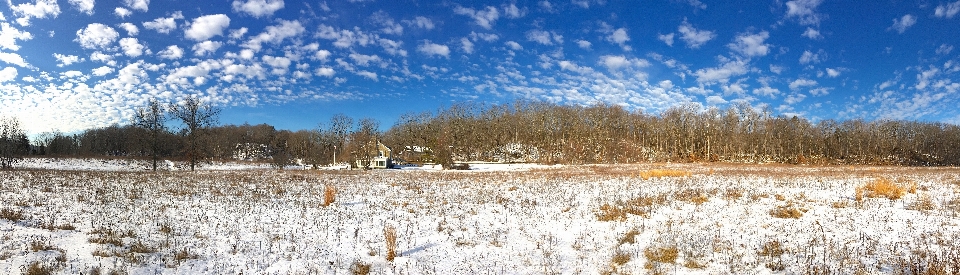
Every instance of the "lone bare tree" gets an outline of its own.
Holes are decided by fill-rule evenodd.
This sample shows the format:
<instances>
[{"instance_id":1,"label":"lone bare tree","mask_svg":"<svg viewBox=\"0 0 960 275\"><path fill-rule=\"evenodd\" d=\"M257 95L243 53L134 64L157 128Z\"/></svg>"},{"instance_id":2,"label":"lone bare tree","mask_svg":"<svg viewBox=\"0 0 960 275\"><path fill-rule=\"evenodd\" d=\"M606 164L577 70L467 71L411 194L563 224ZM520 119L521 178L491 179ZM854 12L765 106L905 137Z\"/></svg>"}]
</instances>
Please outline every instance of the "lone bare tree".
<instances>
[{"instance_id":1,"label":"lone bare tree","mask_svg":"<svg viewBox=\"0 0 960 275\"><path fill-rule=\"evenodd\" d=\"M150 147L153 167L152 165L153 172L157 170L157 164L161 147L161 137L166 131L166 127L164 123L166 120L165 113L165 109L163 105L155 99L151 99L148 106L139 108L135 114L134 121L134 125L147 131L149 145Z\"/></svg>"},{"instance_id":2,"label":"lone bare tree","mask_svg":"<svg viewBox=\"0 0 960 275\"><path fill-rule=\"evenodd\" d=\"M174 104L169 107L169 111L172 116L182 122L185 126L184 133L186 138L185 151L187 157L190 163L191 171L194 171L197 163L203 156L205 151L201 143L201 136L205 130L215 124L220 110L208 103L204 103L195 97L188 97L178 104Z\"/></svg>"},{"instance_id":3,"label":"lone bare tree","mask_svg":"<svg viewBox=\"0 0 960 275\"><path fill-rule=\"evenodd\" d=\"M13 164L21 160L23 155L27 154L29 151L29 142L18 120L14 118L0 118L0 169L12 168Z\"/></svg>"}]
</instances>

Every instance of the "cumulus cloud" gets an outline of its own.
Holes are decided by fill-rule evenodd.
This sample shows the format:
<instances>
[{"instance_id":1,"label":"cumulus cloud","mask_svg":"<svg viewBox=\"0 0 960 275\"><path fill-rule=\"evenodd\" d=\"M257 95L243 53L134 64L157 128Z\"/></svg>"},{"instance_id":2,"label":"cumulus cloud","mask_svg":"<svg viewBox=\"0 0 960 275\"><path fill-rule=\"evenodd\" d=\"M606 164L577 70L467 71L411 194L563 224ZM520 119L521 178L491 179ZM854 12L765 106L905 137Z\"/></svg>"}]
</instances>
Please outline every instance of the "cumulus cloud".
<instances>
[{"instance_id":1,"label":"cumulus cloud","mask_svg":"<svg viewBox=\"0 0 960 275\"><path fill-rule=\"evenodd\" d=\"M741 54L746 57L763 56L767 55L770 49L770 45L763 42L769 38L769 33L765 31L755 34L743 34L737 35L733 43L728 44L728 48Z\"/></svg>"},{"instance_id":2,"label":"cumulus cloud","mask_svg":"<svg viewBox=\"0 0 960 275\"><path fill-rule=\"evenodd\" d=\"M402 25L395 22L393 18L389 16L386 12L381 10L375 13L371 16L371 21L382 27L381 32L385 34L398 35L402 35L404 29Z\"/></svg>"},{"instance_id":3,"label":"cumulus cloud","mask_svg":"<svg viewBox=\"0 0 960 275\"><path fill-rule=\"evenodd\" d=\"M800 64L817 63L821 62L820 55L812 52L808 50L806 50L801 56L799 60Z\"/></svg>"},{"instance_id":4,"label":"cumulus cloud","mask_svg":"<svg viewBox=\"0 0 960 275\"><path fill-rule=\"evenodd\" d=\"M577 40L576 42L579 48L590 50L589 49L591 48L592 44L591 42L584 40Z\"/></svg>"},{"instance_id":5,"label":"cumulus cloud","mask_svg":"<svg viewBox=\"0 0 960 275\"><path fill-rule=\"evenodd\" d=\"M91 73L96 76L104 76L108 74L112 73L116 70L114 68L106 66L102 66L92 70Z\"/></svg>"},{"instance_id":6,"label":"cumulus cloud","mask_svg":"<svg viewBox=\"0 0 960 275\"><path fill-rule=\"evenodd\" d=\"M789 84L789 88L792 90L798 90L805 87L815 86L818 84L816 81L808 79L800 78L796 80L795 80Z\"/></svg>"},{"instance_id":7,"label":"cumulus cloud","mask_svg":"<svg viewBox=\"0 0 960 275\"><path fill-rule=\"evenodd\" d=\"M605 55L600 57L599 63L603 66L607 68L611 72L620 70L625 68L638 67L645 67L650 65L648 61L642 59L634 58L628 58L622 55Z\"/></svg>"},{"instance_id":8,"label":"cumulus cloud","mask_svg":"<svg viewBox=\"0 0 960 275\"><path fill-rule=\"evenodd\" d=\"M122 23L117 26L123 29L131 36L136 36L139 32L139 28L135 25L131 23Z\"/></svg>"},{"instance_id":9,"label":"cumulus cloud","mask_svg":"<svg viewBox=\"0 0 960 275\"><path fill-rule=\"evenodd\" d=\"M237 0L232 1L232 8L234 12L242 12L257 18L267 16L272 16L277 11L284 8L284 0L247 0L245 1Z\"/></svg>"},{"instance_id":10,"label":"cumulus cloud","mask_svg":"<svg viewBox=\"0 0 960 275\"><path fill-rule=\"evenodd\" d=\"M472 8L467 8L458 6L454 9L454 13L471 17L477 25L482 27L486 29L492 29L492 27L495 22L499 17L499 12L495 7L489 6L482 10L476 10Z\"/></svg>"},{"instance_id":11,"label":"cumulus cloud","mask_svg":"<svg viewBox=\"0 0 960 275\"><path fill-rule=\"evenodd\" d=\"M505 45L512 50L517 51L522 50L523 48L519 43L512 41L508 41L504 43L506 44Z\"/></svg>"},{"instance_id":12,"label":"cumulus cloud","mask_svg":"<svg viewBox=\"0 0 960 275\"><path fill-rule=\"evenodd\" d=\"M185 19L180 11L174 13L169 17L156 18L152 21L142 23L143 26L148 29L151 29L159 33L166 34L176 29L177 27L176 20Z\"/></svg>"},{"instance_id":13,"label":"cumulus cloud","mask_svg":"<svg viewBox=\"0 0 960 275\"><path fill-rule=\"evenodd\" d=\"M620 28L616 30L606 37L607 41L615 43L621 46L624 50L629 51L631 50L631 46L626 45L626 41L630 41L630 38L627 32L626 28Z\"/></svg>"},{"instance_id":14,"label":"cumulus cloud","mask_svg":"<svg viewBox=\"0 0 960 275\"><path fill-rule=\"evenodd\" d=\"M674 42L674 38L675 34L674 33L671 33L667 34L658 34L658 40L659 40L672 47L672 46Z\"/></svg>"},{"instance_id":15,"label":"cumulus cloud","mask_svg":"<svg viewBox=\"0 0 960 275\"><path fill-rule=\"evenodd\" d=\"M370 79L374 81L378 81L378 74L374 72L366 71L360 71L355 73L358 75L369 79Z\"/></svg>"},{"instance_id":16,"label":"cumulus cloud","mask_svg":"<svg viewBox=\"0 0 960 275\"><path fill-rule=\"evenodd\" d=\"M30 20L34 18L39 19L44 19L49 17L54 18L58 16L61 12L58 4L56 0L36 0L32 3L23 3L14 5L8 0L7 2L11 10L15 16L20 17L15 21L22 26L30 26Z\"/></svg>"},{"instance_id":17,"label":"cumulus cloud","mask_svg":"<svg viewBox=\"0 0 960 275\"><path fill-rule=\"evenodd\" d=\"M685 20L678 28L678 32L681 34L680 39L684 41L689 48L696 49L700 47L717 36L711 31L703 30L699 30L695 28L689 23Z\"/></svg>"},{"instance_id":18,"label":"cumulus cloud","mask_svg":"<svg viewBox=\"0 0 960 275\"><path fill-rule=\"evenodd\" d=\"M132 15L132 11L122 7L116 7L114 10L114 15L121 18L125 18Z\"/></svg>"},{"instance_id":19,"label":"cumulus cloud","mask_svg":"<svg viewBox=\"0 0 960 275\"><path fill-rule=\"evenodd\" d=\"M299 21L293 20L294 21L282 20L278 25L268 26L264 31L248 40L243 46L254 51L259 51L265 42L278 43L285 39L297 36L304 32L305 28L301 25Z\"/></svg>"},{"instance_id":20,"label":"cumulus cloud","mask_svg":"<svg viewBox=\"0 0 960 275\"><path fill-rule=\"evenodd\" d=\"M435 24L428 18L421 16L417 16L412 20L402 20L403 23L409 26L429 30L431 30L435 28Z\"/></svg>"},{"instance_id":21,"label":"cumulus cloud","mask_svg":"<svg viewBox=\"0 0 960 275\"><path fill-rule=\"evenodd\" d=\"M473 53L474 49L474 45L469 39L465 38L461 38L460 43L461 41L461 49L468 54L469 54Z\"/></svg>"},{"instance_id":22,"label":"cumulus cloud","mask_svg":"<svg viewBox=\"0 0 960 275\"><path fill-rule=\"evenodd\" d=\"M28 32L20 30L12 26L6 22L0 22L0 49L5 49L9 50L16 51L20 49L20 47L17 43L18 40L23 41L29 40L33 38L32 34Z\"/></svg>"},{"instance_id":23,"label":"cumulus cloud","mask_svg":"<svg viewBox=\"0 0 960 275\"><path fill-rule=\"evenodd\" d=\"M213 15L208 15L195 18L189 28L185 32L185 37L197 41L204 41L216 36L222 35L224 30L230 25L230 18L224 14L215 14Z\"/></svg>"},{"instance_id":24,"label":"cumulus cloud","mask_svg":"<svg viewBox=\"0 0 960 275\"><path fill-rule=\"evenodd\" d=\"M822 15L816 12L816 8L822 3L822 0L795 0L786 2L787 9L786 18L796 18L800 24L807 25L816 25L820 23Z\"/></svg>"},{"instance_id":25,"label":"cumulus cloud","mask_svg":"<svg viewBox=\"0 0 960 275\"><path fill-rule=\"evenodd\" d=\"M82 62L84 59L74 55L63 55L65 54L54 53L53 55L57 60L58 64L57 65L58 67L62 67L72 65L72 64Z\"/></svg>"},{"instance_id":26,"label":"cumulus cloud","mask_svg":"<svg viewBox=\"0 0 960 275\"><path fill-rule=\"evenodd\" d=\"M526 33L526 38L530 41L536 42L545 45L553 45L554 42L559 43L563 42L562 36L555 32L551 32L539 30L531 30Z\"/></svg>"},{"instance_id":27,"label":"cumulus cloud","mask_svg":"<svg viewBox=\"0 0 960 275\"><path fill-rule=\"evenodd\" d=\"M145 47L139 43L139 41L135 38L131 38L127 37L129 38L124 38L120 39L119 43L125 55L132 57L138 57L144 53Z\"/></svg>"},{"instance_id":28,"label":"cumulus cloud","mask_svg":"<svg viewBox=\"0 0 960 275\"><path fill-rule=\"evenodd\" d=\"M126 7L144 12L148 11L150 0L123 0L124 4Z\"/></svg>"},{"instance_id":29,"label":"cumulus cloud","mask_svg":"<svg viewBox=\"0 0 960 275\"><path fill-rule=\"evenodd\" d=\"M916 17L912 15L908 14L898 19L893 19L893 25L887 29L890 30L895 30L899 33L902 34L910 27L917 23Z\"/></svg>"},{"instance_id":30,"label":"cumulus cloud","mask_svg":"<svg viewBox=\"0 0 960 275\"><path fill-rule=\"evenodd\" d=\"M68 4L69 2L73 7L79 11L88 15L93 15L94 12L95 0L68 0Z\"/></svg>"},{"instance_id":31,"label":"cumulus cloud","mask_svg":"<svg viewBox=\"0 0 960 275\"><path fill-rule=\"evenodd\" d=\"M698 70L694 73L697 77L697 81L702 84L723 83L729 82L730 78L736 76L746 74L748 70L748 66L745 61L739 60L732 60L726 62L720 66L715 68L707 68Z\"/></svg>"},{"instance_id":32,"label":"cumulus cloud","mask_svg":"<svg viewBox=\"0 0 960 275\"><path fill-rule=\"evenodd\" d=\"M0 52L0 61L10 64L11 64L26 68L33 68L30 64L25 61L20 55L16 53L12 53Z\"/></svg>"},{"instance_id":33,"label":"cumulus cloud","mask_svg":"<svg viewBox=\"0 0 960 275\"><path fill-rule=\"evenodd\" d=\"M77 31L76 33L77 37L74 41L79 43L83 48L90 49L103 49L107 48L119 38L119 33L112 28L103 24L97 23L91 23L84 28Z\"/></svg>"},{"instance_id":34,"label":"cumulus cloud","mask_svg":"<svg viewBox=\"0 0 960 275\"><path fill-rule=\"evenodd\" d=\"M0 83L8 82L13 80L17 78L18 73L17 69L13 67L5 67L4 69L0 70Z\"/></svg>"},{"instance_id":35,"label":"cumulus cloud","mask_svg":"<svg viewBox=\"0 0 960 275\"><path fill-rule=\"evenodd\" d=\"M822 38L822 36L819 31L810 27L808 27L804 33L801 35L810 39L818 39Z\"/></svg>"},{"instance_id":36,"label":"cumulus cloud","mask_svg":"<svg viewBox=\"0 0 960 275\"><path fill-rule=\"evenodd\" d=\"M841 74L840 70L831 68L827 68L826 70L826 74L830 77L837 77Z\"/></svg>"},{"instance_id":37,"label":"cumulus cloud","mask_svg":"<svg viewBox=\"0 0 960 275\"><path fill-rule=\"evenodd\" d=\"M960 12L960 1L956 1L951 3L938 5L935 10L935 16L942 18L951 18Z\"/></svg>"},{"instance_id":38,"label":"cumulus cloud","mask_svg":"<svg viewBox=\"0 0 960 275\"><path fill-rule=\"evenodd\" d=\"M782 92L778 89L767 86L764 86L753 90L752 91L753 94L761 96L774 97L780 94Z\"/></svg>"},{"instance_id":39,"label":"cumulus cloud","mask_svg":"<svg viewBox=\"0 0 960 275\"><path fill-rule=\"evenodd\" d=\"M176 45L170 45L165 49L157 53L158 57L162 58L163 59L180 59L184 54L184 49L183 49Z\"/></svg>"},{"instance_id":40,"label":"cumulus cloud","mask_svg":"<svg viewBox=\"0 0 960 275\"><path fill-rule=\"evenodd\" d=\"M521 9L516 6L516 5L512 3L508 5L504 5L502 8L506 16L513 19L518 18L525 16L527 11L526 8Z\"/></svg>"},{"instance_id":41,"label":"cumulus cloud","mask_svg":"<svg viewBox=\"0 0 960 275\"><path fill-rule=\"evenodd\" d=\"M316 70L315 73L318 76L331 77L335 75L335 71L333 68L327 67L321 67Z\"/></svg>"},{"instance_id":42,"label":"cumulus cloud","mask_svg":"<svg viewBox=\"0 0 960 275\"><path fill-rule=\"evenodd\" d=\"M429 56L438 56L449 57L450 50L448 46L439 44L432 43L429 41L425 41L418 47L418 51L425 54Z\"/></svg>"},{"instance_id":43,"label":"cumulus cloud","mask_svg":"<svg viewBox=\"0 0 960 275\"><path fill-rule=\"evenodd\" d=\"M223 44L222 42L214 41L204 41L193 45L192 50L194 51L194 55L199 56L204 56L216 52Z\"/></svg>"}]
</instances>

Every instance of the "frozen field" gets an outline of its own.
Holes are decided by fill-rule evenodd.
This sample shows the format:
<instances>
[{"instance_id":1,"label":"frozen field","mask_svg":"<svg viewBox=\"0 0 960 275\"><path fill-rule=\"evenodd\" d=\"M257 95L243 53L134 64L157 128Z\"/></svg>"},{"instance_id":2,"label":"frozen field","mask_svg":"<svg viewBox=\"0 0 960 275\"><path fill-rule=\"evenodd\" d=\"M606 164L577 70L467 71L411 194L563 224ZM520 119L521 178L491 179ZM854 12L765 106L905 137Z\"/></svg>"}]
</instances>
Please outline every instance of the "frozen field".
<instances>
[{"instance_id":1,"label":"frozen field","mask_svg":"<svg viewBox=\"0 0 960 275\"><path fill-rule=\"evenodd\" d=\"M820 167L764 165L646 164L634 165L491 168L475 171L396 170L382 171L293 171L249 170L132 172L121 169L86 169L118 171L60 171L42 170L0 171L0 274L50 271L55 274L101 273L167 274L497 274L957 274L960 270L960 168Z\"/></svg>"}]
</instances>

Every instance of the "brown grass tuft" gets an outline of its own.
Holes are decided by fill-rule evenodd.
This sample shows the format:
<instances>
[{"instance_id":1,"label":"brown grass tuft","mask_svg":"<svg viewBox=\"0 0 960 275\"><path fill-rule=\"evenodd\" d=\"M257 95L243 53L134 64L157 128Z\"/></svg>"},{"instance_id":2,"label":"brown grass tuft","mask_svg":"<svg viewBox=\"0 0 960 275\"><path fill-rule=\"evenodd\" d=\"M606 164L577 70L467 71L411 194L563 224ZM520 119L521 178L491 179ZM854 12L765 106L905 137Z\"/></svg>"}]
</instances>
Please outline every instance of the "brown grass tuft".
<instances>
[{"instance_id":1,"label":"brown grass tuft","mask_svg":"<svg viewBox=\"0 0 960 275\"><path fill-rule=\"evenodd\" d=\"M888 179L882 177L856 188L855 192L855 196L858 201L861 201L864 197L871 198L876 198L883 197L892 200L900 199L907 191L907 187L901 186ZM913 183L913 190L917 189Z\"/></svg>"},{"instance_id":2,"label":"brown grass tuft","mask_svg":"<svg viewBox=\"0 0 960 275\"><path fill-rule=\"evenodd\" d=\"M630 261L632 257L631 256L630 254L622 251L617 251L613 256L611 260L612 263L616 265L621 265L625 264Z\"/></svg>"},{"instance_id":3,"label":"brown grass tuft","mask_svg":"<svg viewBox=\"0 0 960 275\"><path fill-rule=\"evenodd\" d=\"M796 219L802 217L803 213L806 212L806 209L796 207L796 206L791 203L786 204L788 205L778 206L770 210L769 214L774 217L781 218L791 218Z\"/></svg>"},{"instance_id":4,"label":"brown grass tuft","mask_svg":"<svg viewBox=\"0 0 960 275\"><path fill-rule=\"evenodd\" d=\"M397 236L396 235L396 230L392 225L388 225L384 227L384 232L386 247L386 259L391 262L395 259L396 255L397 242L396 241Z\"/></svg>"},{"instance_id":5,"label":"brown grass tuft","mask_svg":"<svg viewBox=\"0 0 960 275\"><path fill-rule=\"evenodd\" d=\"M626 233L619 241L619 244L624 244L628 243L632 244L635 243L636 239L635 239L638 234L639 236L640 232L636 229L632 229Z\"/></svg>"},{"instance_id":6,"label":"brown grass tuft","mask_svg":"<svg viewBox=\"0 0 960 275\"><path fill-rule=\"evenodd\" d=\"M671 264L675 263L679 252L677 246L666 246L664 247L647 247L644 251L644 255L648 262Z\"/></svg>"},{"instance_id":7,"label":"brown grass tuft","mask_svg":"<svg viewBox=\"0 0 960 275\"><path fill-rule=\"evenodd\" d=\"M326 185L324 189L324 199L323 206L326 206L325 207L330 205L335 201L336 193L337 192L336 188L331 185Z\"/></svg>"}]
</instances>

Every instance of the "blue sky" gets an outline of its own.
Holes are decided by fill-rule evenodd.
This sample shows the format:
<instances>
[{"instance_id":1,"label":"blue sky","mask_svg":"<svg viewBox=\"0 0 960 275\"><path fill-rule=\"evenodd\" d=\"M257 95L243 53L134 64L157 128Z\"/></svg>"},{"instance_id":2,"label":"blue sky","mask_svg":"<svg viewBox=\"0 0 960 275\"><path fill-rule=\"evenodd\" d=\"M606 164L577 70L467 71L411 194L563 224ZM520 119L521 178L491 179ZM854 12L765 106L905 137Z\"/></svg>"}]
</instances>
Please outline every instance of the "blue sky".
<instances>
[{"instance_id":1,"label":"blue sky","mask_svg":"<svg viewBox=\"0 0 960 275\"><path fill-rule=\"evenodd\" d=\"M753 1L748 5L728 1L704 2L697 0L647 1L567 0L538 1L406 1L364 0L334 1L233 0L216 1L105 0L5 0L0 11L0 116L16 116L31 134L55 130L69 132L127 122L135 108L154 98L171 103L194 95L223 108L221 123L268 123L283 129L310 129L340 112L355 118L372 117L388 128L404 112L434 111L457 102L510 103L520 99L573 105L616 104L655 115L670 107L690 102L723 108L744 103L779 114L813 119L900 119L959 123L960 58L960 1Z\"/></svg>"}]
</instances>

